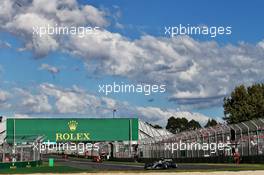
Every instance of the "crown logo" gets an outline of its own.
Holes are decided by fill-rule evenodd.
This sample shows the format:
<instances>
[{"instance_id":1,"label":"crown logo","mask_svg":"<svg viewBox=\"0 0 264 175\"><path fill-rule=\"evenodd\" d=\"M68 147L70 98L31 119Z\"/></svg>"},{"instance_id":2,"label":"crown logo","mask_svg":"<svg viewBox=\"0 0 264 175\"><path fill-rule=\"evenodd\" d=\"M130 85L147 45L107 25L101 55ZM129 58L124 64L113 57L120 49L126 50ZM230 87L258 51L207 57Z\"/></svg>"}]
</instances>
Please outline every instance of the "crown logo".
<instances>
[{"instance_id":1,"label":"crown logo","mask_svg":"<svg viewBox=\"0 0 264 175\"><path fill-rule=\"evenodd\" d=\"M71 131L75 131L77 127L78 123L78 122L71 120L73 121L69 121L68 123L68 126L70 130Z\"/></svg>"}]
</instances>

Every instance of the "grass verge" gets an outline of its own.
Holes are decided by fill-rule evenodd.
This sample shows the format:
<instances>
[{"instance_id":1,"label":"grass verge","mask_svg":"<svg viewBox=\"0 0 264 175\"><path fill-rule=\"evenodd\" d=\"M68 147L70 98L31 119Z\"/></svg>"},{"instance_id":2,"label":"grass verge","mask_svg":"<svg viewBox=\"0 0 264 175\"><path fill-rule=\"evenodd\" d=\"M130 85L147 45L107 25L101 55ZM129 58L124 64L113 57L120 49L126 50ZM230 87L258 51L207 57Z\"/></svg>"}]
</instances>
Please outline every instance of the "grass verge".
<instances>
[{"instance_id":1,"label":"grass verge","mask_svg":"<svg viewBox=\"0 0 264 175\"><path fill-rule=\"evenodd\" d=\"M42 166L38 167L25 168L9 169L0 169L0 174L25 174L42 173L47 173L51 174L56 173L78 173L83 172L83 170L76 168L66 166L58 165L57 165L53 167L49 167L45 162Z\"/></svg>"}]
</instances>

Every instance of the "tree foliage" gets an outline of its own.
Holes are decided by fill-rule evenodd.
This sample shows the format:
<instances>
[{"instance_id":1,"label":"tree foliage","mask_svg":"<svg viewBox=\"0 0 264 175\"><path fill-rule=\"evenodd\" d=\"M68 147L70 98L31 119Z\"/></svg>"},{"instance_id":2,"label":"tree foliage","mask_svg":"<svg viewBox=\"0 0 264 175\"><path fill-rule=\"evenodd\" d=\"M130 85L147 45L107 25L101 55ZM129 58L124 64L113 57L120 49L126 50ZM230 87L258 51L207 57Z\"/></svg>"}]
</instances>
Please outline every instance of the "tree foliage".
<instances>
[{"instance_id":1,"label":"tree foliage","mask_svg":"<svg viewBox=\"0 0 264 175\"><path fill-rule=\"evenodd\" d=\"M249 87L245 87L244 85L237 86L228 98L227 96L224 100L224 113L225 115L224 120L229 124L242 122L244 121L251 120L257 118L264 117L264 84L255 84Z\"/></svg>"},{"instance_id":2,"label":"tree foliage","mask_svg":"<svg viewBox=\"0 0 264 175\"><path fill-rule=\"evenodd\" d=\"M187 125L187 130L194 130L200 128L201 128L201 126L199 122L194 120L190 120Z\"/></svg>"},{"instance_id":3,"label":"tree foliage","mask_svg":"<svg viewBox=\"0 0 264 175\"><path fill-rule=\"evenodd\" d=\"M163 128L159 125L157 124L153 126L155 129L161 129Z\"/></svg>"},{"instance_id":4,"label":"tree foliage","mask_svg":"<svg viewBox=\"0 0 264 175\"><path fill-rule=\"evenodd\" d=\"M162 126L161 126L157 124L154 125L148 122L146 122L147 124L156 129L162 129Z\"/></svg>"},{"instance_id":5,"label":"tree foliage","mask_svg":"<svg viewBox=\"0 0 264 175\"><path fill-rule=\"evenodd\" d=\"M167 130L173 133L176 133L187 130L193 130L199 128L201 128L201 126L198 121L193 120L189 121L185 118L176 118L172 116L172 117L169 118L167 123L166 128Z\"/></svg>"},{"instance_id":6,"label":"tree foliage","mask_svg":"<svg viewBox=\"0 0 264 175\"><path fill-rule=\"evenodd\" d=\"M206 128L216 126L218 124L216 120L212 119L208 119L208 122L207 123L204 127Z\"/></svg>"}]
</instances>

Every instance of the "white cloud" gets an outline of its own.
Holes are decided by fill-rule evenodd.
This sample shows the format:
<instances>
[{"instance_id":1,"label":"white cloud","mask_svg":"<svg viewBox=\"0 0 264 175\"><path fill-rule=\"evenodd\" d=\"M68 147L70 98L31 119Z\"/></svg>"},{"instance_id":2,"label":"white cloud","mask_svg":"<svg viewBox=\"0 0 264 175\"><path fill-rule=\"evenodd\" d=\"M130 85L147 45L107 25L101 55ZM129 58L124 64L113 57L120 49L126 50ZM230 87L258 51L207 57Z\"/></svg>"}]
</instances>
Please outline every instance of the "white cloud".
<instances>
[{"instance_id":1,"label":"white cloud","mask_svg":"<svg viewBox=\"0 0 264 175\"><path fill-rule=\"evenodd\" d=\"M264 49L264 40L260 42L256 45L258 46L263 49Z\"/></svg>"},{"instance_id":2,"label":"white cloud","mask_svg":"<svg viewBox=\"0 0 264 175\"><path fill-rule=\"evenodd\" d=\"M103 26L107 25L107 22L105 18L104 19L105 13L102 11L101 11L94 7L90 5L87 5L83 7L82 11L87 21L92 24L98 26Z\"/></svg>"},{"instance_id":3,"label":"white cloud","mask_svg":"<svg viewBox=\"0 0 264 175\"><path fill-rule=\"evenodd\" d=\"M13 96L8 92L3 90L0 90L0 109L7 109L11 107L11 105L8 100Z\"/></svg>"},{"instance_id":4,"label":"white cloud","mask_svg":"<svg viewBox=\"0 0 264 175\"><path fill-rule=\"evenodd\" d=\"M60 72L60 69L54 66L48 65L50 64L43 64L45 63L41 64L42 65L38 68L41 70L46 70L52 74L56 74Z\"/></svg>"},{"instance_id":5,"label":"white cloud","mask_svg":"<svg viewBox=\"0 0 264 175\"><path fill-rule=\"evenodd\" d=\"M30 116L26 114L14 114L14 118L30 118Z\"/></svg>"},{"instance_id":6,"label":"white cloud","mask_svg":"<svg viewBox=\"0 0 264 175\"><path fill-rule=\"evenodd\" d=\"M27 4L20 7L11 4L16 1L8 1L4 0L0 5L0 9L6 8L10 10L0 12L7 17L0 17L1 28L9 31L25 39L26 49L32 49L38 57L43 56L52 51L60 49L69 53L78 55L83 59L89 70L95 73L102 73L110 75L117 75L128 78L133 81L148 82L166 84L169 100L184 106L196 106L219 105L225 95L229 94L234 87L239 84L244 84L249 85L253 83L264 81L264 64L263 59L264 51L263 40L255 45L246 43L220 45L214 41L197 41L187 36L181 36L173 38L156 37L147 35L142 36L138 39L132 40L123 36L118 33L113 33L105 30L101 30L95 35L87 35L83 38L75 36L69 36L66 43L64 38L52 36L36 37L32 37L32 27L46 24L71 25L98 25L101 27L107 26L106 14L104 11L89 5L78 5L77 1L71 0L64 1L60 0L51 1L47 0L33 0L33 4ZM70 105L65 96L57 105L63 104ZM88 103L85 99L80 103Z\"/></svg>"},{"instance_id":7,"label":"white cloud","mask_svg":"<svg viewBox=\"0 0 264 175\"><path fill-rule=\"evenodd\" d=\"M100 98L88 93L84 90L74 85L73 87L69 88L65 88L59 87L49 83L43 83L33 89L25 89L17 88L14 90L16 100L11 100L14 104L14 111L23 114L67 114L86 115L90 117L107 117L112 116L112 110L122 103L118 102L113 99L108 98L104 97Z\"/></svg>"},{"instance_id":8,"label":"white cloud","mask_svg":"<svg viewBox=\"0 0 264 175\"><path fill-rule=\"evenodd\" d=\"M0 40L0 48L12 48L12 46L9 42L3 41Z\"/></svg>"},{"instance_id":9,"label":"white cloud","mask_svg":"<svg viewBox=\"0 0 264 175\"><path fill-rule=\"evenodd\" d=\"M141 118L142 117L144 120L149 121L160 124L163 126L165 126L167 122L168 118L169 118L172 116L174 116L176 118L183 118L183 117L190 121L192 119L197 121L201 123L199 124L205 125L209 118L209 117L202 114L197 113L193 113L184 111L179 111L171 109L163 109L156 107L138 107L136 108Z\"/></svg>"},{"instance_id":10,"label":"white cloud","mask_svg":"<svg viewBox=\"0 0 264 175\"><path fill-rule=\"evenodd\" d=\"M24 14L16 15L13 19L13 20L8 22L4 27L4 28L10 32L14 33L24 38L26 38L26 43L29 48L34 50L34 53L39 57L44 56L48 53L57 49L58 47L58 43L54 37L49 35L44 35L41 37L38 35L33 35L33 27L40 26L44 26L51 25L51 26L55 25L55 21L52 19L48 19L41 15L42 14L30 13L26 13Z\"/></svg>"},{"instance_id":11,"label":"white cloud","mask_svg":"<svg viewBox=\"0 0 264 175\"><path fill-rule=\"evenodd\" d=\"M55 97L55 103L56 109L58 113L81 113L81 114L86 112L90 109L94 111L100 104L100 102L95 96L89 95L84 92L80 91L77 91L73 89L65 89L59 88L55 86L52 84L44 84L40 85L41 92L49 96L54 97Z\"/></svg>"},{"instance_id":12,"label":"white cloud","mask_svg":"<svg viewBox=\"0 0 264 175\"><path fill-rule=\"evenodd\" d=\"M4 24L7 21L11 20L12 16L14 12L14 10L12 6L13 4L13 2L9 0L2 0L0 4L0 25Z\"/></svg>"},{"instance_id":13,"label":"white cloud","mask_svg":"<svg viewBox=\"0 0 264 175\"><path fill-rule=\"evenodd\" d=\"M54 1L46 0L33 0L32 2L28 1L7 0L3 0L0 4L0 28L12 33L23 38L28 49L32 49L37 57L42 57L46 56L50 52L59 49L59 45L65 42L65 36L59 36L43 35L41 38L37 35L33 35L33 27L58 26L81 26L94 25L100 27L108 25L108 23L105 17L106 14L102 11L90 5L80 5L74 0L52 0Z\"/></svg>"},{"instance_id":14,"label":"white cloud","mask_svg":"<svg viewBox=\"0 0 264 175\"><path fill-rule=\"evenodd\" d=\"M13 110L18 110L19 112L28 113L48 113L52 111L52 107L49 101L48 97L43 94L34 94L26 90L18 88L15 89L16 95L16 97L18 100L15 106L15 109Z\"/></svg>"},{"instance_id":15,"label":"white cloud","mask_svg":"<svg viewBox=\"0 0 264 175\"><path fill-rule=\"evenodd\" d=\"M106 31L102 31L96 36L90 35L83 38L72 37L68 47L70 51L82 57L87 64L88 70L94 70L95 73L102 72L113 75L118 75L129 78L136 81L149 81L155 83L166 84L170 94L169 101L185 100L187 105L187 99L191 100L191 105L195 104L195 99L197 99L197 103L202 103L202 99L208 101L212 99L221 103L221 100L215 100L216 96L220 99L229 94L234 87L239 84L244 84L249 85L256 82L262 82L264 74L264 64L263 60L264 50L259 48L263 46L261 42L256 45L241 43L234 45L219 46L215 41L209 41L199 42L187 36L172 38L160 38L149 36L144 36L139 39L132 41L124 37L119 34ZM96 59L98 64L92 64L92 59Z\"/></svg>"},{"instance_id":16,"label":"white cloud","mask_svg":"<svg viewBox=\"0 0 264 175\"><path fill-rule=\"evenodd\" d=\"M11 93L8 92L8 91L0 89L0 109L6 109L10 107L11 107L11 104L7 101L12 97ZM4 71L4 67L3 69L2 65L0 65L0 74Z\"/></svg>"},{"instance_id":17,"label":"white cloud","mask_svg":"<svg viewBox=\"0 0 264 175\"><path fill-rule=\"evenodd\" d=\"M189 120L193 119L203 124L208 121L208 117L198 113L182 112L172 109L163 109L156 107L150 107L135 106L123 101L118 101L114 99L105 97L98 97L85 91L81 88L76 86L69 88L64 88L48 83L43 83L36 87L28 89L17 88L13 89L14 95L7 95L9 92L0 91L0 103L4 104L16 114L15 117L28 117L36 115L40 115L51 116L59 114L94 117L112 117L113 108L117 110L116 117L138 117L143 120L146 121L159 124L165 126L168 118L172 116L177 117L184 117ZM1 109L4 107L0 105Z\"/></svg>"}]
</instances>

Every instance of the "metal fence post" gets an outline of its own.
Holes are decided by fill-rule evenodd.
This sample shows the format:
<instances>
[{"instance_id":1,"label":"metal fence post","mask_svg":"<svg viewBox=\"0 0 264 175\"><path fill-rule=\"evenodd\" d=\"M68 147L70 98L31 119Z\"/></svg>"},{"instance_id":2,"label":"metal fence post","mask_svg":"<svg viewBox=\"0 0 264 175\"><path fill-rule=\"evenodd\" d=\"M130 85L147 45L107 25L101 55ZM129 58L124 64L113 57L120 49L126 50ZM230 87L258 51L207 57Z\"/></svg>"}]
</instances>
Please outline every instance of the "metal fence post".
<instances>
[{"instance_id":1,"label":"metal fence post","mask_svg":"<svg viewBox=\"0 0 264 175\"><path fill-rule=\"evenodd\" d=\"M244 151L243 146L243 131L241 127L237 124L236 123L237 128L239 128L241 136L241 144L242 142L241 147L241 152L242 150L241 155L243 156L244 155L243 151L244 153L243 149Z\"/></svg>"},{"instance_id":2,"label":"metal fence post","mask_svg":"<svg viewBox=\"0 0 264 175\"><path fill-rule=\"evenodd\" d=\"M251 154L251 150L250 141L250 131L248 126L243 122L240 122L247 128L248 132L248 156L252 155Z\"/></svg>"},{"instance_id":3,"label":"metal fence post","mask_svg":"<svg viewBox=\"0 0 264 175\"><path fill-rule=\"evenodd\" d=\"M253 121L252 120L250 121L256 128L257 142L257 155L259 155L259 137L258 132L259 128L257 124Z\"/></svg>"}]
</instances>

